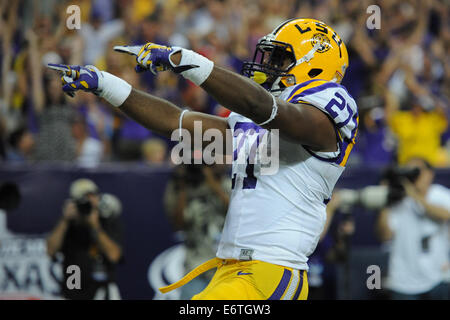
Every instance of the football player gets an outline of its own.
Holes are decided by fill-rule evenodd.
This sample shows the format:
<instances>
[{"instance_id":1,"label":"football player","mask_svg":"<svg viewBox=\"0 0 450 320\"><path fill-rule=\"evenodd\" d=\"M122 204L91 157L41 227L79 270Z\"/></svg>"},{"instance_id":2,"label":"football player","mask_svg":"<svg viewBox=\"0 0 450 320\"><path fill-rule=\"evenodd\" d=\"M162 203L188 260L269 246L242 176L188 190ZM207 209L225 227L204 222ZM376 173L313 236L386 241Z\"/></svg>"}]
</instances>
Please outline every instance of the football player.
<instances>
[{"instance_id":1,"label":"football player","mask_svg":"<svg viewBox=\"0 0 450 320\"><path fill-rule=\"evenodd\" d=\"M146 127L167 136L180 127L193 133L195 121L201 121L203 130L214 128L231 137L233 144L233 188L225 224L216 257L196 268L175 284L159 289L164 292L177 288L204 271L217 267L216 273L208 286L192 299L306 299L308 292L307 275L308 257L315 249L326 220L326 206L336 182L342 173L354 143L358 125L358 113L355 101L340 83L348 66L348 55L345 45L333 29L322 22L311 19L291 19L283 23L257 43L253 61L245 63L240 75L216 65L204 56L184 48L163 46L151 43L139 47L121 46L114 49L137 56L137 71L149 70L154 73L170 70L202 87L222 105L233 111L226 119L202 113L183 110L169 102L135 89L122 79L92 66L49 65L63 72L63 91L72 95L79 89L95 93ZM261 141L249 132L258 132L258 138L275 130L279 129L279 170L273 174L262 174L261 164L248 162L242 165L234 161L240 157L249 157L253 146Z\"/></svg>"}]
</instances>

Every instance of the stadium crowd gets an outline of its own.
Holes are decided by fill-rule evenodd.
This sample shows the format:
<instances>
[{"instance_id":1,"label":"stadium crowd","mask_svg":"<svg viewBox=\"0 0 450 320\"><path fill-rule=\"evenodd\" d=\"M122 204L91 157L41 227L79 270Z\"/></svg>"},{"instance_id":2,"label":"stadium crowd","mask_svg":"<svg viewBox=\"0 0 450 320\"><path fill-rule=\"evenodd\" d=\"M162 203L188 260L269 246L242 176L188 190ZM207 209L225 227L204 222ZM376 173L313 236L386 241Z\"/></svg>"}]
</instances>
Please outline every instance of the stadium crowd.
<instances>
[{"instance_id":1,"label":"stadium crowd","mask_svg":"<svg viewBox=\"0 0 450 320\"><path fill-rule=\"evenodd\" d=\"M42 161L71 161L87 167L96 167L100 162L123 161L136 161L152 165L170 162L168 152L174 143L145 129L93 96L80 92L72 99L61 93L59 76L45 67L47 63L93 64L126 80L134 86L192 109L225 116L228 111L219 105L202 90L170 72L161 73L156 77L150 73L136 74L133 69L135 60L111 50L114 45L156 43L186 47L201 53L217 63L239 71L243 61L251 59L256 42L281 22L292 17L312 17L330 24L344 40L349 51L350 63L343 83L359 104L360 126L357 144L350 160L350 165L383 166L394 162L405 163L410 157L423 157L436 167L448 167L450 163L450 131L447 125L450 112L450 8L441 0L412 0L404 1L384 0L362 1L329 0L313 1L283 0L152 0L82 0L75 2L81 9L81 30L68 30L66 22L70 15L66 10L71 3L67 1L41 0L4 1L0 5L1 76L0 115L0 157L3 161L15 163ZM371 13L366 11L371 4L380 6L381 20L380 29L367 29L366 22Z\"/></svg>"}]
</instances>

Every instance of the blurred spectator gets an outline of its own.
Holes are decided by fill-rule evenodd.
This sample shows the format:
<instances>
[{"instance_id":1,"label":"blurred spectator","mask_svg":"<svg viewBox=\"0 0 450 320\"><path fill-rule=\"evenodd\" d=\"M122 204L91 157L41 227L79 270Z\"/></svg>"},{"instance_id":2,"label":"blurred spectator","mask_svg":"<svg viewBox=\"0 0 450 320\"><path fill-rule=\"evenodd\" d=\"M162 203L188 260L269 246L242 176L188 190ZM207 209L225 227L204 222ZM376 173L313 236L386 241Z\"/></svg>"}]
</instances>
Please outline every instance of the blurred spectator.
<instances>
[{"instance_id":1,"label":"blurred spectator","mask_svg":"<svg viewBox=\"0 0 450 320\"><path fill-rule=\"evenodd\" d=\"M448 299L449 284L445 282L445 275L448 271L449 261L449 229L448 222L450 218L450 191L444 186L433 184L434 174L432 167L426 160L416 158L411 160L406 164L406 168L417 168L421 170L416 180L412 183L405 179L403 185L406 192L406 196L382 210L378 217L377 226L378 233L382 241L392 240L388 269L388 285L392 293L392 299L405 299L409 300L426 299Z\"/></svg>"},{"instance_id":2,"label":"blurred spectator","mask_svg":"<svg viewBox=\"0 0 450 320\"><path fill-rule=\"evenodd\" d=\"M63 270L67 270L68 265L79 265L81 272L81 289L70 289L66 286L68 274L64 272L64 279L61 283L61 289L63 296L67 299L76 299L89 300L93 299L106 300L115 300L120 299L119 289L115 283L116 279L116 267L122 256L122 225L120 220L121 208L120 200L111 195L100 194L97 186L90 179L79 179L72 183L70 189L70 199L65 202L63 209L63 214L56 226L47 238L47 252L52 258L60 251L63 255Z\"/></svg>"},{"instance_id":3,"label":"blurred spectator","mask_svg":"<svg viewBox=\"0 0 450 320\"><path fill-rule=\"evenodd\" d=\"M95 167L99 164L102 159L103 153L103 146L100 141L89 136L86 120L80 116L75 118L72 122L72 134L76 141L76 163L80 166L90 168Z\"/></svg>"},{"instance_id":4,"label":"blurred spectator","mask_svg":"<svg viewBox=\"0 0 450 320\"><path fill-rule=\"evenodd\" d=\"M208 95L204 90L197 86L191 85L189 85L183 93L183 100L187 106L194 111L205 112L206 112L210 111L209 113L212 113L209 109L208 100Z\"/></svg>"},{"instance_id":5,"label":"blurred spectator","mask_svg":"<svg viewBox=\"0 0 450 320\"><path fill-rule=\"evenodd\" d=\"M76 159L76 148L75 141L71 134L71 127L70 123L75 113L73 109L66 103L64 95L60 88L60 78L47 72L43 89L45 93L46 104L40 107L36 106L37 117L39 126L39 132L37 136L35 152L35 158L38 160L47 160L72 161Z\"/></svg>"},{"instance_id":6,"label":"blurred spectator","mask_svg":"<svg viewBox=\"0 0 450 320\"><path fill-rule=\"evenodd\" d=\"M116 124L115 118L119 111L115 110L111 110L110 106L103 104L101 100L97 99L95 95L87 94L84 92L80 92L75 98L78 112L76 116L81 116L85 121L89 137L96 139L102 143L103 151L103 160L110 160L111 156L112 140Z\"/></svg>"},{"instance_id":7,"label":"blurred spectator","mask_svg":"<svg viewBox=\"0 0 450 320\"><path fill-rule=\"evenodd\" d=\"M71 135L70 124L70 120L74 114L74 110L69 106L61 89L61 81L59 76L48 70L43 70L44 67L43 62L39 53L41 48L38 36L31 28L26 34L28 41L28 62L30 70L32 101L33 111L37 118L39 130L36 141L35 155L35 159L39 160L66 161L71 161L75 159L75 142ZM60 58L57 54L53 54L52 60L56 62L61 62Z\"/></svg>"},{"instance_id":8,"label":"blurred spectator","mask_svg":"<svg viewBox=\"0 0 450 320\"><path fill-rule=\"evenodd\" d=\"M24 123L23 115L20 109L24 101L23 87L24 89L24 73L18 74L13 70L13 66L19 65L23 56L18 55L15 46L15 37L18 20L17 12L19 3L15 2L11 3L8 7L5 6L6 2L2 2L0 6L0 40L2 49L0 53L1 61L0 71L1 69L0 104L0 120L1 134L3 138L5 137L20 124ZM1 151L2 159L5 155L3 147ZM2 139L2 143L6 142Z\"/></svg>"},{"instance_id":9,"label":"blurred spectator","mask_svg":"<svg viewBox=\"0 0 450 320\"><path fill-rule=\"evenodd\" d=\"M123 21L119 19L105 22L102 13L103 9L100 7L93 7L92 9L89 23L83 23L80 32L84 42L84 52L83 56L84 64L95 64L99 58L103 55L109 41L120 35L124 30L125 25Z\"/></svg>"},{"instance_id":10,"label":"blurred spectator","mask_svg":"<svg viewBox=\"0 0 450 320\"><path fill-rule=\"evenodd\" d=\"M145 141L142 145L142 155L144 163L150 165L157 165L166 163L167 157L167 147L164 141L160 139L156 138L152 138Z\"/></svg>"},{"instance_id":11,"label":"blurred spectator","mask_svg":"<svg viewBox=\"0 0 450 320\"><path fill-rule=\"evenodd\" d=\"M440 0L374 1L381 8L381 29L369 30L366 26L368 2L364 1L325 0L321 1L244 0L182 1L111 0L79 1L82 21L80 30L67 30L65 23L69 1L39 1L19 0L0 4L1 77L0 122L4 124L3 140L22 124L26 124L36 137L36 160L75 160L75 143L70 135L69 108L81 111L85 116L91 137L98 139L103 143L106 160L121 161L139 161L142 142L154 136L148 130L105 106L98 108L101 102L93 96L89 99L81 94L69 100L54 96L61 92L55 78L55 86L43 70L45 63L94 64L125 79L136 87L167 99L178 105L225 116L229 113L218 105L199 88L191 88L189 82L171 73L160 73L156 78L152 73L134 74L132 60L111 50L115 44L141 44L149 41L165 44L182 46L200 52L217 63L239 72L244 60L252 59L255 45L259 38L273 30L280 22L292 17L309 17L325 21L339 33L347 46L350 58L343 84L357 101L361 111L360 125L355 153L349 165L383 166L397 158L402 164L412 155L424 156L436 166L450 166L450 128L445 129L443 118L449 117L450 93L450 29L447 24L450 14L448 4ZM422 112L408 100L411 94L415 95L414 103L425 97L435 109ZM377 100L376 105L366 106L369 100ZM440 123L430 127L431 117ZM393 134L398 140L398 147L393 142ZM52 135L53 129L60 131L59 135ZM5 153L0 147L0 155L5 158Z\"/></svg>"},{"instance_id":12,"label":"blurred spectator","mask_svg":"<svg viewBox=\"0 0 450 320\"><path fill-rule=\"evenodd\" d=\"M443 166L448 165L448 161L447 156L441 144L441 137L447 128L448 123L446 113L440 108L434 107L433 101L424 97L417 97L411 96L403 110L398 110L399 106L394 102L386 106L387 113L386 114L388 123L398 140L398 164L404 164L410 159L414 157L424 158L434 166ZM394 100L393 96L390 100Z\"/></svg>"},{"instance_id":13,"label":"blurred spectator","mask_svg":"<svg viewBox=\"0 0 450 320\"><path fill-rule=\"evenodd\" d=\"M361 158L351 159L350 164L354 164L357 160L359 166L377 167L381 167L389 165L395 160L394 156L395 150L395 139L389 128L386 124L384 109L380 106L364 108L364 103L361 107L362 102L359 107L360 119L359 134L357 138L358 142L355 146L354 150ZM370 100L375 97L369 97L366 99Z\"/></svg>"},{"instance_id":14,"label":"blurred spectator","mask_svg":"<svg viewBox=\"0 0 450 320\"><path fill-rule=\"evenodd\" d=\"M215 256L229 202L229 193L231 189L231 181L224 171L226 167L217 165L210 167L203 165L181 165L176 168L166 188L164 200L167 214L177 230L182 230L187 251L184 269L190 271L205 261ZM189 299L206 287L214 273L206 272L182 287L181 300Z\"/></svg>"},{"instance_id":15,"label":"blurred spectator","mask_svg":"<svg viewBox=\"0 0 450 320\"><path fill-rule=\"evenodd\" d=\"M8 140L9 146L7 150L6 159L8 162L23 163L31 159L31 157L35 141L33 136L29 130L25 127L20 127L11 133Z\"/></svg>"}]
</instances>

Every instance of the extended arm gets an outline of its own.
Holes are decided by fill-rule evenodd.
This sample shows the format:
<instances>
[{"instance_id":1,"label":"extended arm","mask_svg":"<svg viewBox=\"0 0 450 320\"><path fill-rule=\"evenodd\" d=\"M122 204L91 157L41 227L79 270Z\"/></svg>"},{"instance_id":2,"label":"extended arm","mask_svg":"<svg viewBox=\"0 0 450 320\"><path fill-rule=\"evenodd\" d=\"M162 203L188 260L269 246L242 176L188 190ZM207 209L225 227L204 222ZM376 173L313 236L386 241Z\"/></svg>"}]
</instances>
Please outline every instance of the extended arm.
<instances>
[{"instance_id":1,"label":"extended arm","mask_svg":"<svg viewBox=\"0 0 450 320\"><path fill-rule=\"evenodd\" d=\"M136 89L132 89L130 94L123 104L118 108L130 117L144 126L161 134L170 138L173 131L179 128L179 119L182 110L169 101L154 96ZM226 119L198 112L188 112L183 117L183 128L194 134L194 121L201 121L202 125L202 130L213 128L219 129L225 135L227 127Z\"/></svg>"},{"instance_id":2,"label":"extended arm","mask_svg":"<svg viewBox=\"0 0 450 320\"><path fill-rule=\"evenodd\" d=\"M251 119L256 123L264 123L271 115L273 107L273 99L270 93L261 86L250 79L228 70L217 66L214 66L208 78L202 83L201 87L214 97L218 102L229 109L247 117ZM336 151L336 134L332 122L325 113L314 107L306 104L294 104L275 98L278 109L277 116L264 127L279 129L281 134L287 138L309 146L314 150L321 151ZM181 52L177 52L170 57L173 64L178 65L181 61Z\"/></svg>"},{"instance_id":3,"label":"extended arm","mask_svg":"<svg viewBox=\"0 0 450 320\"><path fill-rule=\"evenodd\" d=\"M279 129L282 135L299 143L304 144L316 151L336 151L337 138L333 124L326 114L313 106L305 104L294 104L275 98L262 87L251 80L221 67L214 66L212 62L197 54L186 50L174 52L173 48L160 46L150 43L142 47L115 47L116 50L130 53L137 56L139 64L136 70L141 71L146 67L155 73L171 67L173 71L180 73L186 78L201 86L220 103L231 110L250 118L256 123L268 123L264 126L270 129ZM171 132L179 127L178 122L181 110L169 102L131 88L126 82L106 72L101 72L94 67L80 68L76 70L67 66L49 65L55 69L63 71L75 81L64 85L63 90L69 93L79 89L95 92L109 102L146 127L168 136ZM226 136L227 121L221 118L193 112L189 112L183 120L183 127L193 133L195 120L201 121L202 131L212 128L219 129L222 133L222 137ZM84 75L89 72L89 76Z\"/></svg>"},{"instance_id":4,"label":"extended arm","mask_svg":"<svg viewBox=\"0 0 450 320\"><path fill-rule=\"evenodd\" d=\"M214 65L212 61L192 51L176 47L166 47L149 43L143 46L116 46L114 50L128 53L137 57L138 66L136 67L137 71L149 70L156 74L156 72L170 69L203 88L221 104L227 108L251 119L257 124L266 123L265 127L271 129L279 129L281 134L287 138L306 145L317 151L335 151L337 139L333 124L326 114L313 106L306 104L294 104L275 98L261 86L250 79L228 70Z\"/></svg>"},{"instance_id":5,"label":"extended arm","mask_svg":"<svg viewBox=\"0 0 450 320\"><path fill-rule=\"evenodd\" d=\"M226 107L253 120L256 123L261 123L267 120L271 116L273 105L272 95L261 86L250 79L220 67L215 66L211 74L201 87L214 97L217 101ZM280 129L280 134L290 139L309 146L314 150L321 151L336 151L336 135L332 122L325 113L312 106L304 104L294 104L275 98L278 106L277 116L270 122L265 127L272 129Z\"/></svg>"},{"instance_id":6,"label":"extended arm","mask_svg":"<svg viewBox=\"0 0 450 320\"><path fill-rule=\"evenodd\" d=\"M130 117L147 128L159 133L170 138L175 130L179 128L179 121L182 110L170 102L133 88L123 80L111 74L99 70L93 66L88 66L84 67L49 64L50 68L63 72L63 91L72 96L78 90L82 90L94 93L103 98L112 105L118 108ZM194 136L195 122L200 121L201 129L200 134L209 129L217 129L222 133L222 137L228 134L227 127L228 127L226 119L198 112L187 112L182 119L182 128L187 130Z\"/></svg>"}]
</instances>

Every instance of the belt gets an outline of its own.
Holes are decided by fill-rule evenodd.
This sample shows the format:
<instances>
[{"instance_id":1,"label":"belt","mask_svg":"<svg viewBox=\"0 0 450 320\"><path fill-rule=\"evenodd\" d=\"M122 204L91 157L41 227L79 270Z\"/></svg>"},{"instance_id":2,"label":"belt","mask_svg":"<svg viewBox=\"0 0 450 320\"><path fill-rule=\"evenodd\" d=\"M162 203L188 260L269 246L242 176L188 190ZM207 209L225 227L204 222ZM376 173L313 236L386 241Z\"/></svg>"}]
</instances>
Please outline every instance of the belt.
<instances>
[{"instance_id":1,"label":"belt","mask_svg":"<svg viewBox=\"0 0 450 320\"><path fill-rule=\"evenodd\" d=\"M194 269L187 274L181 279L174 283L164 287L159 288L160 292L165 293L166 293L173 290L178 288L186 284L198 276L207 271L211 269L215 268L224 263L224 260L216 257L205 262Z\"/></svg>"}]
</instances>

